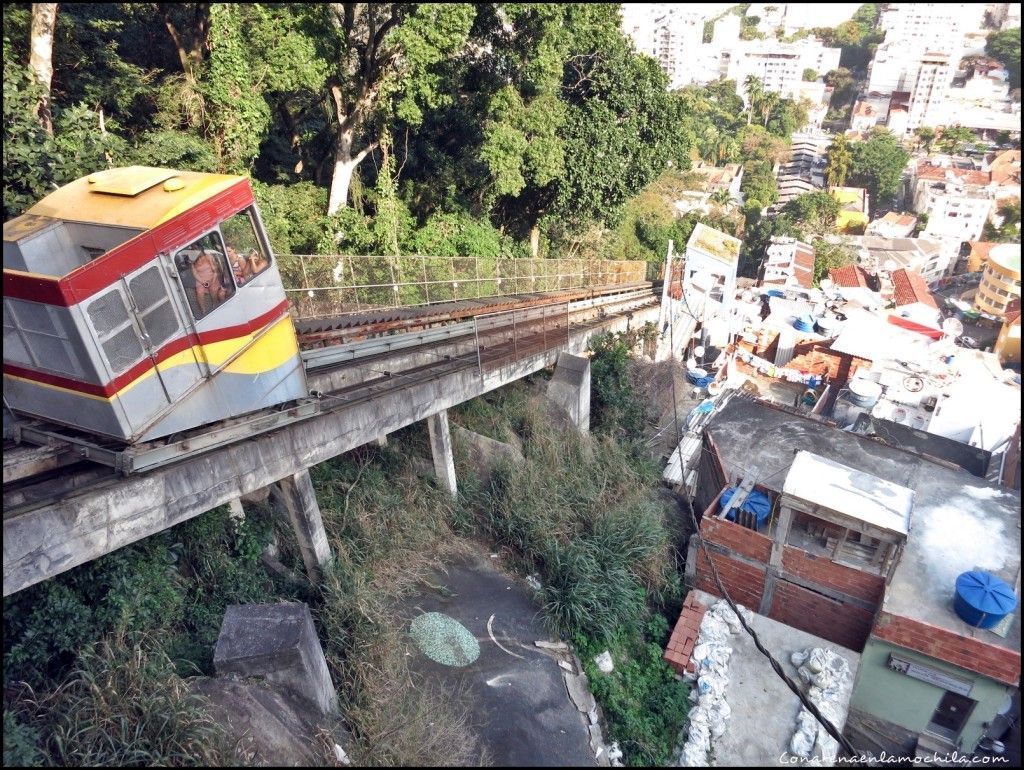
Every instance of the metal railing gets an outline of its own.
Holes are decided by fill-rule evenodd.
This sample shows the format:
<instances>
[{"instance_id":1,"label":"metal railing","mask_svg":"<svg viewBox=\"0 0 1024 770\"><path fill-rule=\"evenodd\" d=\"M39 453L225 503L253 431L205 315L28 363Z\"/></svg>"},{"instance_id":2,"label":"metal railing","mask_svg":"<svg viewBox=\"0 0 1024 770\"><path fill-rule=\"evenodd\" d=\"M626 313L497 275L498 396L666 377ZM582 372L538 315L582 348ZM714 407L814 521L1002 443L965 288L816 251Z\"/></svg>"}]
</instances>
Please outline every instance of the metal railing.
<instances>
[{"instance_id":1,"label":"metal railing","mask_svg":"<svg viewBox=\"0 0 1024 770\"><path fill-rule=\"evenodd\" d=\"M303 255L283 254L277 257L284 286L298 318L337 315L375 309L388 309L470 299L631 284L645 282L647 263L640 261L404 256Z\"/></svg>"}]
</instances>

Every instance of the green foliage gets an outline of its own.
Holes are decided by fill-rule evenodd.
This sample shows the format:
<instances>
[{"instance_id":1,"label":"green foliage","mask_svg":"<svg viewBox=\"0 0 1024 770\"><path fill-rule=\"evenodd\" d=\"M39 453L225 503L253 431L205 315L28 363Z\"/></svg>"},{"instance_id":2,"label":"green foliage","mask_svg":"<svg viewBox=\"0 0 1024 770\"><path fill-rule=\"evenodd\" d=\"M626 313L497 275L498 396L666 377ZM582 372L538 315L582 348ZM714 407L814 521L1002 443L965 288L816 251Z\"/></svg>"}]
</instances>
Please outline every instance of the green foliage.
<instances>
[{"instance_id":1,"label":"green foliage","mask_svg":"<svg viewBox=\"0 0 1024 770\"><path fill-rule=\"evenodd\" d=\"M836 219L840 211L840 206L838 202L829 192L821 191L816 191L798 196L786 204L783 208L783 213L791 218L806 236L807 234L820 236L835 230Z\"/></svg>"},{"instance_id":2,"label":"green foliage","mask_svg":"<svg viewBox=\"0 0 1024 770\"><path fill-rule=\"evenodd\" d=\"M591 361L591 406L592 422L596 430L610 433L629 441L635 441L642 437L647 418L646 409L631 381L628 367L632 346L627 338L621 335L601 334L591 339L589 347L593 354Z\"/></svg>"},{"instance_id":3,"label":"green foliage","mask_svg":"<svg viewBox=\"0 0 1024 770\"><path fill-rule=\"evenodd\" d=\"M975 140L975 134L971 129L958 125L943 128L938 140L938 146L941 152L949 154L956 154L960 152L964 146Z\"/></svg>"},{"instance_id":4,"label":"green foliage","mask_svg":"<svg viewBox=\"0 0 1024 770\"><path fill-rule=\"evenodd\" d=\"M248 10L242 4L212 4L210 12L210 57L198 76L199 88L206 101L207 129L219 161L217 170L223 172L239 172L249 168L258 153L260 143L269 126L271 118L270 110L262 95L257 61L250 59L251 45L242 22ZM260 6L252 6L253 12L260 13Z\"/></svg>"},{"instance_id":5,"label":"green foliage","mask_svg":"<svg viewBox=\"0 0 1024 770\"><path fill-rule=\"evenodd\" d=\"M269 595L272 586L258 565L259 552L269 539L269 524L259 516L250 516L237 528L223 507L31 587L5 599L4 670L7 681L23 680L36 689L45 688L62 678L75 663L83 649L111 633L131 636L142 629L162 639L164 648L187 673L212 670L212 648L227 604L259 600Z\"/></svg>"},{"instance_id":6,"label":"green foliage","mask_svg":"<svg viewBox=\"0 0 1024 770\"><path fill-rule=\"evenodd\" d=\"M935 129L927 126L922 126L915 129L915 135L924 147L925 152L930 152L932 144L937 136Z\"/></svg>"},{"instance_id":7,"label":"green foliage","mask_svg":"<svg viewBox=\"0 0 1024 770\"><path fill-rule=\"evenodd\" d=\"M116 635L83 649L73 672L61 686L49 694L38 695L29 688L20 688L5 709L5 766L9 759L33 759L35 764L66 766L212 766L231 764L232 750L224 740L223 728L209 716L206 700L192 693L160 646L149 638L136 641ZM8 737L8 724L15 729Z\"/></svg>"},{"instance_id":8,"label":"green foliage","mask_svg":"<svg viewBox=\"0 0 1024 770\"><path fill-rule=\"evenodd\" d=\"M819 77L819 73L812 68L804 68L802 75L802 80L806 82L812 82L817 81Z\"/></svg>"},{"instance_id":9,"label":"green foliage","mask_svg":"<svg viewBox=\"0 0 1024 770\"><path fill-rule=\"evenodd\" d=\"M415 232L410 241L412 252L418 254L449 257L462 256L497 257L510 255L512 245L488 222L477 219L464 212L458 212L449 214L438 213L431 216L424 225Z\"/></svg>"},{"instance_id":10,"label":"green foliage","mask_svg":"<svg viewBox=\"0 0 1024 770\"><path fill-rule=\"evenodd\" d=\"M840 133L836 136L828 150L827 166L825 172L827 187L844 187L852 164L852 156L848 140L844 134Z\"/></svg>"},{"instance_id":11,"label":"green foliage","mask_svg":"<svg viewBox=\"0 0 1024 770\"><path fill-rule=\"evenodd\" d=\"M318 242L328 230L328 222L323 213L326 209L327 191L311 182L300 182L288 185L269 185L253 179L253 188L263 222L274 249L280 253L309 254L316 252ZM352 216L360 216L352 210Z\"/></svg>"},{"instance_id":12,"label":"green foliage","mask_svg":"<svg viewBox=\"0 0 1024 770\"><path fill-rule=\"evenodd\" d=\"M627 766L668 766L689 708L689 686L678 678L662 658L663 647L668 638L669 627L663 614L653 614L643 623L628 629L622 628L609 640L577 637L576 645L595 698L601 705L608 723L609 739L618 742L624 753ZM592 659L606 650L612 654L615 666L611 674L601 673Z\"/></svg>"},{"instance_id":13,"label":"green foliage","mask_svg":"<svg viewBox=\"0 0 1024 770\"><path fill-rule=\"evenodd\" d=\"M1019 27L1001 31L990 36L986 44L985 53L996 59L1008 70L1011 89L1019 88L1021 84L1021 31Z\"/></svg>"},{"instance_id":14,"label":"green foliage","mask_svg":"<svg viewBox=\"0 0 1024 770\"><path fill-rule=\"evenodd\" d=\"M40 747L41 739L40 731L36 728L19 721L14 710L5 707L3 717L3 766L8 767L28 767L41 765L43 757Z\"/></svg>"},{"instance_id":15,"label":"green foliage","mask_svg":"<svg viewBox=\"0 0 1024 770\"><path fill-rule=\"evenodd\" d=\"M741 191L750 207L758 209L764 208L774 203L778 197L778 188L772 165L769 161L756 161L745 165L745 171L741 186Z\"/></svg>"},{"instance_id":16,"label":"green foliage","mask_svg":"<svg viewBox=\"0 0 1024 770\"><path fill-rule=\"evenodd\" d=\"M850 172L850 182L868 189L873 212L881 201L890 199L898 192L904 169L911 157L902 145L899 138L886 129L876 128L867 140L852 144L851 149L852 160Z\"/></svg>"},{"instance_id":17,"label":"green foliage","mask_svg":"<svg viewBox=\"0 0 1024 770\"><path fill-rule=\"evenodd\" d=\"M829 269L850 265L856 263L856 255L846 246L842 244L832 243L820 239L814 241L813 245L815 250L815 261L813 279L813 285L817 287L822 279L828 277Z\"/></svg>"},{"instance_id":18,"label":"green foliage","mask_svg":"<svg viewBox=\"0 0 1024 770\"><path fill-rule=\"evenodd\" d=\"M1019 199L1011 199L998 208L997 213L1002 222L997 226L990 221L985 222L982 239L987 241L1006 242L1020 242L1020 227L1021 215Z\"/></svg>"}]
</instances>

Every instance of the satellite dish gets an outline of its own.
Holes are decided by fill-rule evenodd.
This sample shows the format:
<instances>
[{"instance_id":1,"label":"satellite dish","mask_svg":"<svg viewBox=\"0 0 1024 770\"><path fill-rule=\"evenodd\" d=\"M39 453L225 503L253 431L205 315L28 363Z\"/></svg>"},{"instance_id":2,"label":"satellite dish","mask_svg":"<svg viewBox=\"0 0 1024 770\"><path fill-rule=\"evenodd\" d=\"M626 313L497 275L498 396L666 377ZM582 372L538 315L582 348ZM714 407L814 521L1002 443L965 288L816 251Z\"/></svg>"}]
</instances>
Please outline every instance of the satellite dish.
<instances>
[{"instance_id":1,"label":"satellite dish","mask_svg":"<svg viewBox=\"0 0 1024 770\"><path fill-rule=\"evenodd\" d=\"M820 287L823 291L828 292L833 288L834 284L832 280L828 278L823 278L820 282Z\"/></svg>"},{"instance_id":2,"label":"satellite dish","mask_svg":"<svg viewBox=\"0 0 1024 770\"><path fill-rule=\"evenodd\" d=\"M695 357L702 358L704 355L706 349L702 346L699 345L694 348L693 353Z\"/></svg>"},{"instance_id":3,"label":"satellite dish","mask_svg":"<svg viewBox=\"0 0 1024 770\"><path fill-rule=\"evenodd\" d=\"M952 337L958 337L963 334L964 328L960 320L954 317L946 318L942 323L942 329L945 334Z\"/></svg>"}]
</instances>

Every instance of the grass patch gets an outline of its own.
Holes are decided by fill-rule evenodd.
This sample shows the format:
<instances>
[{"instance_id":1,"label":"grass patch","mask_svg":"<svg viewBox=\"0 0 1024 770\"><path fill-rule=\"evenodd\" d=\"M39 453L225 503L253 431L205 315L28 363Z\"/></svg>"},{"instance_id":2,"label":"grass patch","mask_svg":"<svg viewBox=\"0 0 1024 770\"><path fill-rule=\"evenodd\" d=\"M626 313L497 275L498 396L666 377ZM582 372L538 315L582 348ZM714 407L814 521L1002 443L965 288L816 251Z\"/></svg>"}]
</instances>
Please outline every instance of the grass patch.
<instances>
[{"instance_id":1,"label":"grass patch","mask_svg":"<svg viewBox=\"0 0 1024 770\"><path fill-rule=\"evenodd\" d=\"M628 766L664 766L670 762L681 729L685 723L689 706L689 686L678 678L662 658L662 651L670 631L664 615L654 613L641 625L632 629L622 627L607 641L578 636L575 643L595 697L602 706L608 725L609 739L618 742ZM610 651L616 665L611 674L601 673L593 658L606 650Z\"/></svg>"},{"instance_id":2,"label":"grass patch","mask_svg":"<svg viewBox=\"0 0 1024 770\"><path fill-rule=\"evenodd\" d=\"M119 634L82 649L68 678L51 692L38 693L26 684L5 691L4 735L4 766L24 764L62 766L207 766L232 764L232 752L219 725L209 717L205 699L191 692L168 656L151 639L137 637L134 642Z\"/></svg>"},{"instance_id":3,"label":"grass patch","mask_svg":"<svg viewBox=\"0 0 1024 770\"><path fill-rule=\"evenodd\" d=\"M382 766L442 766L479 764L485 759L469 723L469 712L462 693L446 691L429 681L413 681L406 658L405 629L395 624L394 605L418 587L419 579L426 576L459 541L452 526L457 508L447 493L417 476L407 452L411 445L423 450L424 437L414 430L394 438L388 448L365 447L312 469L328 540L337 560L324 579L321 602L314 610L345 720L356 742L350 753L361 763Z\"/></svg>"}]
</instances>

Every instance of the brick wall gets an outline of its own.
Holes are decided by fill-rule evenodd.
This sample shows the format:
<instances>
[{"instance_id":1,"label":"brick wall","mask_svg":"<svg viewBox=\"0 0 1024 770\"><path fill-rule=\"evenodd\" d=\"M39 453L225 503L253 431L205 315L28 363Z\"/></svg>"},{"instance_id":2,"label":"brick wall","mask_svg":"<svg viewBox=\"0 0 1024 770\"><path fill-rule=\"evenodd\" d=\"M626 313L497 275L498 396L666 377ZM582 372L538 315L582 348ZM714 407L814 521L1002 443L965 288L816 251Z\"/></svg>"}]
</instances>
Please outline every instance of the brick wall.
<instances>
[{"instance_id":1,"label":"brick wall","mask_svg":"<svg viewBox=\"0 0 1024 770\"><path fill-rule=\"evenodd\" d=\"M783 568L786 573L792 574L826 587L833 588L847 594L875 604L881 602L884 592L885 582L883 577L834 563L823 557L817 557L798 548L785 545L783 553Z\"/></svg>"},{"instance_id":2,"label":"brick wall","mask_svg":"<svg viewBox=\"0 0 1024 770\"><path fill-rule=\"evenodd\" d=\"M1017 686L1020 680L1021 668L1020 652L990 644L979 639L962 636L946 629L882 611L878 616L871 634L875 637L986 676L1005 684Z\"/></svg>"},{"instance_id":3,"label":"brick wall","mask_svg":"<svg viewBox=\"0 0 1024 770\"><path fill-rule=\"evenodd\" d=\"M730 521L718 519L706 512L701 525L701 533L708 542L713 542L725 546L738 553L765 563L769 561L772 544L772 540L766 536ZM712 510L717 514L717 505Z\"/></svg>"},{"instance_id":4,"label":"brick wall","mask_svg":"<svg viewBox=\"0 0 1024 770\"><path fill-rule=\"evenodd\" d=\"M780 579L775 585L769 617L852 650L861 651L871 631L874 613L852 605L846 604Z\"/></svg>"},{"instance_id":5,"label":"brick wall","mask_svg":"<svg viewBox=\"0 0 1024 770\"><path fill-rule=\"evenodd\" d=\"M776 582L768 614L771 618L857 651L861 651L873 625L874 611L839 601L787 581L784 577L789 574L820 586L833 589L877 605L884 593L884 578L837 564L823 558L817 558L794 546L785 546L783 554L783 574ZM726 548L733 553L764 565L758 566L712 551L711 558L726 589L734 600L755 611L759 610L764 592L767 565L773 543L769 537L731 522L706 514L701 524L701 534L708 542ZM717 596L721 595L703 550L697 549L695 587Z\"/></svg>"},{"instance_id":6,"label":"brick wall","mask_svg":"<svg viewBox=\"0 0 1024 770\"><path fill-rule=\"evenodd\" d=\"M736 602L756 612L760 606L764 588L765 569L755 567L716 553L712 552L711 557L720 578L731 598ZM702 549L698 551L695 587L717 596L721 594L705 555Z\"/></svg>"},{"instance_id":7,"label":"brick wall","mask_svg":"<svg viewBox=\"0 0 1024 770\"><path fill-rule=\"evenodd\" d=\"M664 660L679 674L686 672L693 673L694 667L691 661L692 652L698 638L700 625L707 608L696 599L696 595L691 591L687 596L683 606L682 611L670 638L663 656Z\"/></svg>"}]
</instances>

